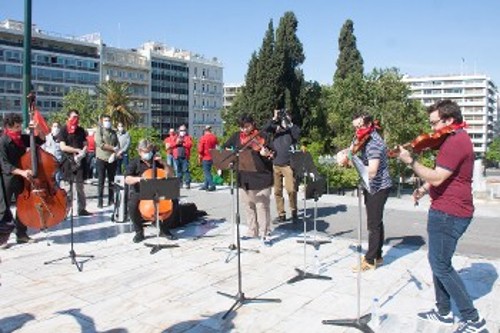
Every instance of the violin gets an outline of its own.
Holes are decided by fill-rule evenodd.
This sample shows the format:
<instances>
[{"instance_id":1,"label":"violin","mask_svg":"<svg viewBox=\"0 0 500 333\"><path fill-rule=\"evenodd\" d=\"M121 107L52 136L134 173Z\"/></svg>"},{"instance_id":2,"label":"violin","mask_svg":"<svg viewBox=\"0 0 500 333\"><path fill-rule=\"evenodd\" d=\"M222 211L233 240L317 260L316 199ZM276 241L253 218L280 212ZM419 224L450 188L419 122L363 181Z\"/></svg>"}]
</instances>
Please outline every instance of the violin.
<instances>
[{"instance_id":1,"label":"violin","mask_svg":"<svg viewBox=\"0 0 500 333\"><path fill-rule=\"evenodd\" d=\"M266 139L260 135L258 130L253 130L250 134L246 136L242 135L240 136L240 140L243 147L248 147L248 148L261 154L261 155L270 159L274 157L274 152L269 149L266 145Z\"/></svg>"},{"instance_id":2,"label":"violin","mask_svg":"<svg viewBox=\"0 0 500 333\"><path fill-rule=\"evenodd\" d=\"M418 136L415 139L408 143L403 144L402 147L406 149L411 149L411 151L417 154L427 150L434 149L432 150L438 149L448 136L456 130L451 126L447 126L433 133L425 133ZM395 157L399 154L400 148L394 148L396 149L389 150L387 154L390 157Z\"/></svg>"},{"instance_id":3,"label":"violin","mask_svg":"<svg viewBox=\"0 0 500 333\"><path fill-rule=\"evenodd\" d=\"M141 200L139 204L139 210L144 220L149 221L161 221L165 220L170 217L173 212L173 201L169 199L163 199L158 201L156 208L153 200ZM144 179L162 179L167 178L167 171L161 168L157 168L157 162L153 158L152 167L143 172L142 177Z\"/></svg>"},{"instance_id":4,"label":"violin","mask_svg":"<svg viewBox=\"0 0 500 333\"><path fill-rule=\"evenodd\" d=\"M23 190L17 197L16 207L19 220L26 226L36 229L46 229L58 224L66 218L68 212L67 197L66 191L58 187L55 179L55 175L60 166L54 156L40 148L35 143L34 127L30 125L30 149L20 158L20 168L24 170L28 169L32 170L33 176L29 179L24 179L24 186ZM29 97L30 118L31 122L35 113L35 99L34 94L30 94Z\"/></svg>"}]
</instances>

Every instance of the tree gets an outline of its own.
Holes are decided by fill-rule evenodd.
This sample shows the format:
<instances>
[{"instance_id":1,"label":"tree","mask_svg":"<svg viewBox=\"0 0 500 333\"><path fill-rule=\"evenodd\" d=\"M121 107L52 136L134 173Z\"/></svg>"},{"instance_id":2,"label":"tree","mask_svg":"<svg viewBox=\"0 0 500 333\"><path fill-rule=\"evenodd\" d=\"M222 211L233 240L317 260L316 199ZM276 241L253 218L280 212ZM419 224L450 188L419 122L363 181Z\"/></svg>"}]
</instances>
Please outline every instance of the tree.
<instances>
[{"instance_id":1,"label":"tree","mask_svg":"<svg viewBox=\"0 0 500 333\"><path fill-rule=\"evenodd\" d=\"M356 39L354 32L353 21L349 19L343 24L338 41L339 49L339 56L336 63L337 68L334 77L334 81L341 79L346 79L349 75L354 74L362 76L364 72L363 63L363 59L356 45Z\"/></svg>"},{"instance_id":2,"label":"tree","mask_svg":"<svg viewBox=\"0 0 500 333\"><path fill-rule=\"evenodd\" d=\"M499 163L500 161L500 137L496 137L490 144L487 149L486 156L485 156L487 161Z\"/></svg>"},{"instance_id":3,"label":"tree","mask_svg":"<svg viewBox=\"0 0 500 333\"><path fill-rule=\"evenodd\" d=\"M116 126L120 121L127 128L129 128L136 125L139 119L139 115L129 107L131 100L131 96L129 90L129 83L119 82L112 80L110 80L96 86L96 88L99 94L99 99L103 109L103 113L107 114L111 117L112 123Z\"/></svg>"},{"instance_id":4,"label":"tree","mask_svg":"<svg viewBox=\"0 0 500 333\"><path fill-rule=\"evenodd\" d=\"M48 116L49 122L58 122L62 125L66 123L69 110L74 109L78 111L80 116L80 126L87 128L95 127L98 121L99 115L97 100L96 96L90 94L88 90L80 89L72 89L68 94L63 97L63 108L59 111Z\"/></svg>"},{"instance_id":5,"label":"tree","mask_svg":"<svg viewBox=\"0 0 500 333\"><path fill-rule=\"evenodd\" d=\"M302 71L300 70L300 66L305 60L305 56L303 50L303 46L297 35L298 21L293 12L288 11L284 14L276 31L276 52L277 65L279 66L278 89L278 108L286 107L294 120L294 122L300 125L302 124L302 119L298 104L299 98L301 92L302 84L304 80Z\"/></svg>"}]
</instances>

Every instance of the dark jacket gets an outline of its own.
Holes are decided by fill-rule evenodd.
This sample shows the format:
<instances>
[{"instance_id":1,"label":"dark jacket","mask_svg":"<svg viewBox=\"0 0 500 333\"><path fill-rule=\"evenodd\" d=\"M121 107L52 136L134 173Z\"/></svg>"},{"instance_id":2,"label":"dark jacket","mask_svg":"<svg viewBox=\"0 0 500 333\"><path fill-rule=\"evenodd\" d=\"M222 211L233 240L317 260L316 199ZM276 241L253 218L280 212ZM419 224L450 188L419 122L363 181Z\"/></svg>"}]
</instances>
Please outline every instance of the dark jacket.
<instances>
[{"instance_id":1,"label":"dark jacket","mask_svg":"<svg viewBox=\"0 0 500 333\"><path fill-rule=\"evenodd\" d=\"M270 144L270 148L274 151L274 155L273 164L280 166L290 165L291 151L291 146L297 144L300 136L300 129L296 125L292 125L292 126L286 129L282 129L279 125L279 123L272 120L269 120L263 127L263 131L264 131L272 135L272 138Z\"/></svg>"}]
</instances>

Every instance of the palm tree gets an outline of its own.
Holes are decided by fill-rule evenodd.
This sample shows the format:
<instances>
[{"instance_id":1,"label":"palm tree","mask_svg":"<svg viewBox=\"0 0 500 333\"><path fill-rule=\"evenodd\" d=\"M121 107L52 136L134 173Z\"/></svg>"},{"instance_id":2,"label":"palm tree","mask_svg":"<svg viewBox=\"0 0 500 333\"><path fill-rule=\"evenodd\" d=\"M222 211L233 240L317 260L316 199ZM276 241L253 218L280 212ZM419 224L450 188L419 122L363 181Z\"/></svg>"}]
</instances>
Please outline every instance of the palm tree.
<instances>
[{"instance_id":1,"label":"palm tree","mask_svg":"<svg viewBox=\"0 0 500 333\"><path fill-rule=\"evenodd\" d=\"M140 115L129 107L129 106L132 99L129 90L129 83L121 82L110 80L96 86L97 92L99 93L99 97L106 114L110 116L112 121L115 126L121 122L127 128L129 128L136 125Z\"/></svg>"}]
</instances>

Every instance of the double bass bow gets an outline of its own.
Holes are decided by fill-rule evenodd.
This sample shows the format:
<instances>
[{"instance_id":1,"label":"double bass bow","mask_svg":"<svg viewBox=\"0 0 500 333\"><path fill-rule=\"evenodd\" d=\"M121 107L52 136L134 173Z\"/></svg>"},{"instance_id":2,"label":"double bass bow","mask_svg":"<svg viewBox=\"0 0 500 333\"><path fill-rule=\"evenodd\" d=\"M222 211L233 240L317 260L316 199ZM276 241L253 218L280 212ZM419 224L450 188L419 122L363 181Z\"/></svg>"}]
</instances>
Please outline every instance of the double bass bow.
<instances>
[{"instance_id":1,"label":"double bass bow","mask_svg":"<svg viewBox=\"0 0 500 333\"><path fill-rule=\"evenodd\" d=\"M44 230L58 224L65 219L68 211L67 198L66 191L58 187L55 178L55 174L59 168L59 164L54 156L37 146L35 140L35 130L33 125L30 125L30 146L20 160L20 168L24 170L31 169L33 175L28 179L24 179L24 186L23 190L17 197L16 208L17 206L17 216L24 225L32 228ZM37 112L35 104L35 97L34 93L28 94L30 114L30 124L34 124L33 123L34 116Z\"/></svg>"}]
</instances>

